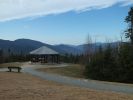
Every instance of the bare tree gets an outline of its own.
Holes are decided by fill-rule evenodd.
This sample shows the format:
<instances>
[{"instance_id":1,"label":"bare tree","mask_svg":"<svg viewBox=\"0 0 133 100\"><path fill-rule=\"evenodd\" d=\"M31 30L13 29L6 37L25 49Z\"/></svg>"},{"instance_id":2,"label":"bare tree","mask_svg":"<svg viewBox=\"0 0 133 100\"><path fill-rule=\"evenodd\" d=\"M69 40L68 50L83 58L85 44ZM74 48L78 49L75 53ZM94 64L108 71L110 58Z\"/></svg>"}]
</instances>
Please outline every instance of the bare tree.
<instances>
[{"instance_id":1,"label":"bare tree","mask_svg":"<svg viewBox=\"0 0 133 100\"><path fill-rule=\"evenodd\" d=\"M87 40L87 42L85 46L84 45L85 54L84 52L85 56L85 61L86 59L88 63L88 60L90 62L93 50L93 46L92 39L90 35L88 35Z\"/></svg>"}]
</instances>

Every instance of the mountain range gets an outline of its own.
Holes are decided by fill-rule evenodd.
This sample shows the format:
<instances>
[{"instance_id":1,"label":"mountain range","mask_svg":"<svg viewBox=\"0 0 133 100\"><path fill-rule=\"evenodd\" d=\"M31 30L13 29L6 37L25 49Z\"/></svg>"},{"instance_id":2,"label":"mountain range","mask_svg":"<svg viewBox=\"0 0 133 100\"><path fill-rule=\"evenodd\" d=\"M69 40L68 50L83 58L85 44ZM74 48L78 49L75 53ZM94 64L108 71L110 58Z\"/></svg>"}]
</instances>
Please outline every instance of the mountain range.
<instances>
[{"instance_id":1,"label":"mountain range","mask_svg":"<svg viewBox=\"0 0 133 100\"><path fill-rule=\"evenodd\" d=\"M69 54L74 54L74 55L83 53L83 49L82 48L78 48L78 46L67 45L63 44L57 45L52 45L48 44L33 40L27 39L18 39L14 41L6 40L4 40L0 39L0 49L1 49L6 52L7 52L11 51L9 52L15 54L21 54L19 53L25 54L29 54L30 51L31 53L31 51L43 46L46 46L52 49L53 49L58 52L62 54L68 53Z\"/></svg>"},{"instance_id":2,"label":"mountain range","mask_svg":"<svg viewBox=\"0 0 133 100\"><path fill-rule=\"evenodd\" d=\"M66 53L75 55L80 54L82 54L87 46L87 44L79 45L69 45L65 44L53 45L48 44L33 40L27 39L18 39L14 41L6 40L4 40L0 39L0 47L3 51L7 53L8 52L10 51L10 53L15 54L29 54L30 51L31 53L31 51L41 47L43 46L47 46L49 48L53 49L61 54L66 54ZM108 43L94 43L96 44L92 44L92 51L93 53L94 49L97 49L101 44L104 48L107 44ZM110 44L113 46L115 46L119 43L117 42L113 43Z\"/></svg>"}]
</instances>

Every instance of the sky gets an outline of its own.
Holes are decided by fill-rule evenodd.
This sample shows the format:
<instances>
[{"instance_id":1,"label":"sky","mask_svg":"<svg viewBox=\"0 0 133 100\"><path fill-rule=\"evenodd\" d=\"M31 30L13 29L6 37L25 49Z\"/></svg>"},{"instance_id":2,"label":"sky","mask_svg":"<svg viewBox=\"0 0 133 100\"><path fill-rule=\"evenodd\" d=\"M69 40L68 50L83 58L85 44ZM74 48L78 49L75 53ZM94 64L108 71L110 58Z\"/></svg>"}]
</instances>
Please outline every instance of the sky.
<instances>
[{"instance_id":1,"label":"sky","mask_svg":"<svg viewBox=\"0 0 133 100\"><path fill-rule=\"evenodd\" d=\"M124 21L124 20L127 15L130 8L133 4L133 0L0 0L0 39L10 40L14 40L22 38L30 39L39 41L50 44L66 44L77 45L86 43L88 35L91 37L93 42L99 42L116 41L120 40L120 37L124 31L127 27L127 25Z\"/></svg>"}]
</instances>

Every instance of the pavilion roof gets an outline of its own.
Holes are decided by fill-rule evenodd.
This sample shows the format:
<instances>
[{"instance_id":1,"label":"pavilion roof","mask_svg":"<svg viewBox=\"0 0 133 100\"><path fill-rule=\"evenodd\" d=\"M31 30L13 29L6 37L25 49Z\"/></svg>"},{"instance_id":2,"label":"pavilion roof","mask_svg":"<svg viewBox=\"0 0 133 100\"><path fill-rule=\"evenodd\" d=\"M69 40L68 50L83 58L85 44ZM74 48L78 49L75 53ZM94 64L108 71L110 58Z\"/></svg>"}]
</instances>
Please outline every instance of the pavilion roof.
<instances>
[{"instance_id":1,"label":"pavilion roof","mask_svg":"<svg viewBox=\"0 0 133 100\"><path fill-rule=\"evenodd\" d=\"M41 47L37 49L30 52L30 54L35 55L46 55L55 54L59 54L59 53L52 49L45 46Z\"/></svg>"}]
</instances>

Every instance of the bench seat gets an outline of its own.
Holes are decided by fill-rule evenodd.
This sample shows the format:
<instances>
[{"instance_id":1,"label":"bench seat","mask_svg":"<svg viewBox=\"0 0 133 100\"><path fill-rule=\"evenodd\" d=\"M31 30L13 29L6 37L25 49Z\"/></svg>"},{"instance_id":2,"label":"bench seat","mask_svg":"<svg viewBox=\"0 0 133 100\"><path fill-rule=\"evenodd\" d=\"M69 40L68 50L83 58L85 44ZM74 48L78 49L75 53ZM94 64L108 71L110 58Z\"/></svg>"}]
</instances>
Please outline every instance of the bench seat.
<instances>
[{"instance_id":1,"label":"bench seat","mask_svg":"<svg viewBox=\"0 0 133 100\"><path fill-rule=\"evenodd\" d=\"M20 72L22 68L20 67L9 66L8 68L10 73L11 71L12 73L12 69L17 69L18 71L19 72Z\"/></svg>"}]
</instances>

